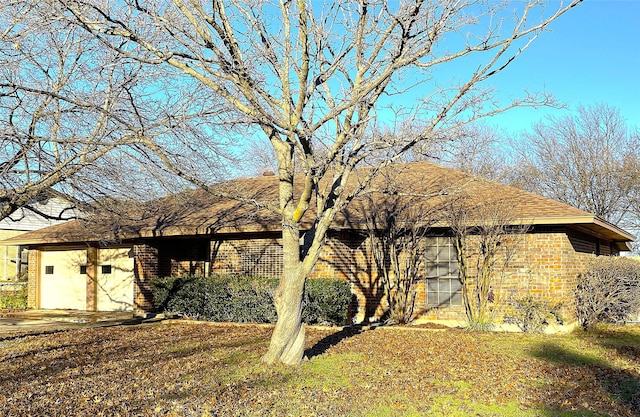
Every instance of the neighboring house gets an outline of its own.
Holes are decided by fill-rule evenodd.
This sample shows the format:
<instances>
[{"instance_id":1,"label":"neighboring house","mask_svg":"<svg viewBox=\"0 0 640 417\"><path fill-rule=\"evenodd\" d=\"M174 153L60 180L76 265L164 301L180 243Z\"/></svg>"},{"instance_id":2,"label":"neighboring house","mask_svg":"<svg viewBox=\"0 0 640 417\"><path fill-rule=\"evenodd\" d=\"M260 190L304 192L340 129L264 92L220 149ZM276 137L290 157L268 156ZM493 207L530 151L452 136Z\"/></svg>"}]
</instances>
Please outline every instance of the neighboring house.
<instances>
[{"instance_id":1,"label":"neighboring house","mask_svg":"<svg viewBox=\"0 0 640 417\"><path fill-rule=\"evenodd\" d=\"M4 219L0 221L0 240L11 238L25 233L65 222L78 216L74 207L67 201L58 197L54 198L40 198L27 206L20 208ZM7 281L16 280L24 275L26 278L27 266L27 257L23 246L17 245L7 245L0 248L0 281Z\"/></svg>"},{"instance_id":2,"label":"neighboring house","mask_svg":"<svg viewBox=\"0 0 640 417\"><path fill-rule=\"evenodd\" d=\"M519 244L509 263L498 270L500 285L492 296L501 299L531 294L540 299L563 303L563 314L571 321L574 309L573 293L580 273L584 271L589 260L597 255L616 255L629 249L633 236L593 215L568 205L502 184L488 181L426 162L394 165L376 177L362 197L356 199L335 220L326 238L326 244L310 277L338 277L351 281L354 296L353 319L357 321L380 314L385 301L371 253L371 236L367 231L367 215L387 210L389 203L405 202L410 209L399 215L406 224L421 223L428 229L424 238L424 252L417 288L416 308L426 319L459 319L465 314L461 301L455 250L447 217L455 203L469 206L466 218L481 223L479 207L508 206L508 222L515 227L528 225L527 232L518 236ZM185 274L238 274L279 278L283 268L279 215L252 204L213 196L201 189L167 197L127 211L126 218L74 221L25 234L8 240L4 243L29 247L29 307L67 309L152 311L151 284L152 277ZM278 179L274 175L230 181L216 186L254 201L278 203ZM313 213L309 213L300 221L303 230L313 222Z\"/></svg>"}]
</instances>

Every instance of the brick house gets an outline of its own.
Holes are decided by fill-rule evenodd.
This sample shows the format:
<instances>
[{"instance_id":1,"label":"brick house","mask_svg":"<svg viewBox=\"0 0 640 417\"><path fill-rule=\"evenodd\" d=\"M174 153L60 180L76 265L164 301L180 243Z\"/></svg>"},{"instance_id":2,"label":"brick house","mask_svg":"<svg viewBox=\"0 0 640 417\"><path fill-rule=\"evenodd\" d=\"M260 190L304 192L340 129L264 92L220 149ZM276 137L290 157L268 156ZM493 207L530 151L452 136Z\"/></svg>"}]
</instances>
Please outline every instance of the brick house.
<instances>
[{"instance_id":1,"label":"brick house","mask_svg":"<svg viewBox=\"0 0 640 417\"><path fill-rule=\"evenodd\" d=\"M351 282L354 296L353 318L356 322L382 313L385 301L372 253L372 243L376 233L369 214L396 212L398 221L423 229L420 265L416 288L416 310L427 320L455 320L463 317L456 249L452 239L452 212L454 207L463 207L471 246L478 238L476 225L486 221L480 208L504 207L504 216L490 221L505 223L507 231L495 275L492 297L497 320L509 315L509 300L529 294L543 300L562 302L562 312L570 322L573 317L573 292L580 274L595 255L617 255L629 249L633 236L596 216L562 203L502 184L488 181L430 163L420 162L393 166L376 177L362 196L354 200L335 220L325 240L325 245L310 277L338 277ZM215 186L245 198L245 202L216 197L202 190L184 192L128 209L126 216L79 220L32 232L8 240L4 243L29 247L29 307L34 308L68 308L84 310L132 310L144 312L152 310L151 283L152 277L185 274L238 274L279 278L283 267L278 215L250 201L277 203L277 178L273 176L232 180ZM303 231L313 223L313 213L308 213L301 221Z\"/></svg>"}]
</instances>

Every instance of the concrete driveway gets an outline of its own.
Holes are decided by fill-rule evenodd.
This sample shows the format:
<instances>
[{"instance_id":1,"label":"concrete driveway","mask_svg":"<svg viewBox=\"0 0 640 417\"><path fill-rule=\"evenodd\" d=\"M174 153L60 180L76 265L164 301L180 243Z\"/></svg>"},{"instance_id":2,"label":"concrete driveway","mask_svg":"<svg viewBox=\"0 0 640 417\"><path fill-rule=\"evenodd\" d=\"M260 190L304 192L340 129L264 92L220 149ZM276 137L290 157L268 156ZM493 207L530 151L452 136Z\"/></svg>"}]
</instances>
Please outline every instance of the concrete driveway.
<instances>
[{"instance_id":1,"label":"concrete driveway","mask_svg":"<svg viewBox=\"0 0 640 417\"><path fill-rule=\"evenodd\" d=\"M92 312L68 310L28 310L30 311L0 313L0 338L33 334L39 334L71 329L93 327L99 327L128 324L137 324L145 321L144 318L135 316L130 312Z\"/></svg>"}]
</instances>

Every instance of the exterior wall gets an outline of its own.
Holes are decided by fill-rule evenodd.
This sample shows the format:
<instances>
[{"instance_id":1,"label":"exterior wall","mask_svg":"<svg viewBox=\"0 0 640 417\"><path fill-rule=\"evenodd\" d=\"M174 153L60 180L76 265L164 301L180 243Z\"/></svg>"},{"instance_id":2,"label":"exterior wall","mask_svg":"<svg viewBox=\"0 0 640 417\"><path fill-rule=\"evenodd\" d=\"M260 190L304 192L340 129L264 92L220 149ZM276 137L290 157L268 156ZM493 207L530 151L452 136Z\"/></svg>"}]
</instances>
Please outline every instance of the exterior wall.
<instances>
[{"instance_id":1,"label":"exterior wall","mask_svg":"<svg viewBox=\"0 0 640 417\"><path fill-rule=\"evenodd\" d=\"M492 285L493 301L489 305L495 322L500 323L514 313L512 302L529 295L539 300L561 305L560 311L566 323L575 322L575 305L574 292L580 274L586 270L588 263L595 255L591 253L582 253L576 251L569 236L565 233L555 232L531 233L513 237L517 241L512 247L512 252L505 266L505 252L498 260ZM462 307L443 309L425 309L423 317L428 320L464 320L464 309ZM471 258L470 266L475 263L475 259ZM472 276L477 271L470 270Z\"/></svg>"},{"instance_id":2,"label":"exterior wall","mask_svg":"<svg viewBox=\"0 0 640 417\"><path fill-rule=\"evenodd\" d=\"M20 208L4 219L0 220L0 230L14 230L23 232L36 230L65 222L78 217L80 213L69 202L59 198L49 198L39 202L35 202L30 204L36 211L29 210L28 208ZM44 213L47 217L42 216L36 212Z\"/></svg>"},{"instance_id":3,"label":"exterior wall","mask_svg":"<svg viewBox=\"0 0 640 417\"><path fill-rule=\"evenodd\" d=\"M338 278L350 281L354 298L351 309L353 316L373 316L382 313L382 289L378 281L367 240L353 233L338 233L329 233L324 247L309 278ZM244 275L271 278L279 278L283 271L281 239L272 235L261 237L257 236L251 239L233 239L213 241L211 247L211 273L223 275Z\"/></svg>"},{"instance_id":4,"label":"exterior wall","mask_svg":"<svg viewBox=\"0 0 640 417\"><path fill-rule=\"evenodd\" d=\"M588 262L595 255L586 251L600 249L603 253L612 246L606 242L598 242L576 232L555 230L539 231L521 235L508 265L496 268L492 307L497 323L512 313L510 303L529 294L552 303L562 302L562 312L568 323L574 319L574 301L573 294L579 274L585 270ZM151 281L155 277L161 275L193 273L246 275L279 278L283 269L281 240L275 234L244 236L207 242L186 239L173 241L159 240L133 245L134 267L134 309L138 312L152 312L153 308ZM359 322L366 318L381 316L386 306L383 287L373 259L370 240L363 234L345 232L330 232L310 278L339 278L351 282L353 297L351 313L353 321ZM417 294L415 310L428 320L464 320L464 306L442 307L428 307L426 301L426 272L424 263L416 286ZM40 303L38 297L40 258L40 250L29 250L28 306L37 309ZM97 271L91 270L95 254L88 256L87 274L95 277ZM95 303L87 302L87 309L96 309ZM95 289L88 284L87 293L95 293ZM201 253L204 246L205 254Z\"/></svg>"},{"instance_id":5,"label":"exterior wall","mask_svg":"<svg viewBox=\"0 0 640 417\"><path fill-rule=\"evenodd\" d=\"M283 255L281 239L272 235L265 235L263 238L257 237L246 239L240 238L234 239L216 240L211 242L211 273L222 275L238 275L257 276L267 278L279 278L283 270Z\"/></svg>"},{"instance_id":6,"label":"exterior wall","mask_svg":"<svg viewBox=\"0 0 640 417\"><path fill-rule=\"evenodd\" d=\"M530 233L514 237L518 241L507 265L499 260L494 280L493 301L490 305L496 321L500 322L514 312L510 303L527 295L552 303L561 303L561 312L568 323L574 321L574 290L580 273L586 270L588 261L594 257L593 253L579 252L595 248L595 243L587 244L588 240L582 235L582 243L578 244L575 236L558 230L554 231ZM386 306L383 288L373 261L369 239L356 233L334 232L327 236L326 243L309 278L341 278L351 282L353 295L352 317L357 323L367 317L380 317ZM237 274L273 277L279 277L282 271L280 240L275 238L218 241L212 244L211 272L218 274ZM425 320L465 320L464 306L430 307L425 304L425 279L419 279L416 286L417 295L415 309ZM601 248L609 248L608 244L600 244ZM420 273L424 277L424 268Z\"/></svg>"},{"instance_id":7,"label":"exterior wall","mask_svg":"<svg viewBox=\"0 0 640 417\"><path fill-rule=\"evenodd\" d=\"M39 272L39 266L40 250L28 250L28 275L27 304L28 308L33 309L38 308L38 302Z\"/></svg>"},{"instance_id":8,"label":"exterior wall","mask_svg":"<svg viewBox=\"0 0 640 417\"><path fill-rule=\"evenodd\" d=\"M149 245L143 244L138 244L133 246L133 252L135 261L134 268L134 311L138 313L147 312L151 312L154 310L152 289L152 279L158 275L158 249Z\"/></svg>"},{"instance_id":9,"label":"exterior wall","mask_svg":"<svg viewBox=\"0 0 640 417\"><path fill-rule=\"evenodd\" d=\"M379 317L384 313L386 305L383 286L378 273L372 251L371 240L363 234L344 232L329 233L315 266L311 273L309 278L337 278L346 280L350 282L353 296L349 314L352 321L358 323L368 318Z\"/></svg>"}]
</instances>

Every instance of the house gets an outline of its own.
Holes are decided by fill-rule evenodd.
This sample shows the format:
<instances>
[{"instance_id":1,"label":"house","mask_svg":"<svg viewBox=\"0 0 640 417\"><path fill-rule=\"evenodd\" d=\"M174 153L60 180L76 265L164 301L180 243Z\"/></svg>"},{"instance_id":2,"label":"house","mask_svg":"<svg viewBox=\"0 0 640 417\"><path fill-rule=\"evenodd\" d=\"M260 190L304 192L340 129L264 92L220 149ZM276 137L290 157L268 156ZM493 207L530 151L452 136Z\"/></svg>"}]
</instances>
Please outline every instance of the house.
<instances>
[{"instance_id":1,"label":"house","mask_svg":"<svg viewBox=\"0 0 640 417\"><path fill-rule=\"evenodd\" d=\"M507 235L513 234L517 247L496 271L500 281L491 297L501 300L530 294L542 300L561 302L564 316L572 319L574 308L573 293L580 273L584 271L590 259L598 255L616 255L629 249L633 236L596 216L565 204L499 183L492 182L427 162L396 165L381 171L368 186L366 191L335 218L318 261L310 277L339 277L351 281L354 298L354 321L381 314L385 301L371 249L376 234L369 214L398 210L397 221L423 228L424 252L417 282L416 309L425 318L435 320L460 319L463 314L456 258L457 251L452 238L452 211L463 206L471 243L481 222L504 222ZM65 308L84 310L132 310L143 312L152 310L151 282L153 277L183 274L238 274L279 278L283 267L279 216L249 201L278 202L278 180L274 175L255 178L243 178L216 185L221 189L243 196L245 202L215 196L202 190L188 191L136 206L132 205L118 217L108 216L78 220L27 233L7 240L5 244L29 247L29 307L43 309ZM302 231L314 222L311 211L301 221ZM481 208L493 210L494 216L488 220ZM504 208L504 217L495 217L497 207Z\"/></svg>"},{"instance_id":2,"label":"house","mask_svg":"<svg viewBox=\"0 0 640 417\"><path fill-rule=\"evenodd\" d=\"M66 200L59 197L50 197L42 196L26 206L20 208L4 219L0 220L0 240L11 238L27 232L36 230L65 222L77 218L77 210ZM5 245L0 250L1 254L0 261L0 281L12 281L26 275L27 260L24 248L18 245Z\"/></svg>"}]
</instances>

